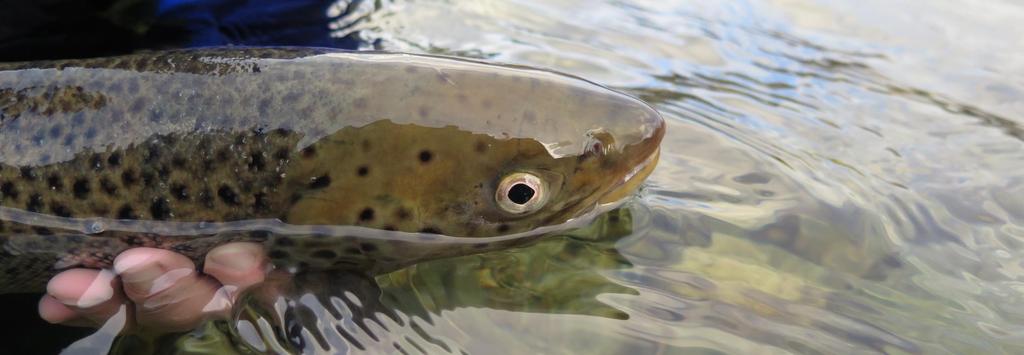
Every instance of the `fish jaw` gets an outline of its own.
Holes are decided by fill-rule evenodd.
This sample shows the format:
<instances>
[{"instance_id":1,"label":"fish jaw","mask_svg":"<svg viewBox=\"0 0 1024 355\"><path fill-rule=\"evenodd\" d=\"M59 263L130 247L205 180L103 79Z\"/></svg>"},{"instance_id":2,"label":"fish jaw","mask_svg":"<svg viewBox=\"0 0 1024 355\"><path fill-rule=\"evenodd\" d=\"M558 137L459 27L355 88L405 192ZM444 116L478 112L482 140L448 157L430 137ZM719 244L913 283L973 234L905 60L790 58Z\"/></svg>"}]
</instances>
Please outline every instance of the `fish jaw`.
<instances>
[{"instance_id":1,"label":"fish jaw","mask_svg":"<svg viewBox=\"0 0 1024 355\"><path fill-rule=\"evenodd\" d=\"M619 171L625 171L620 180L613 183L609 189L597 199L599 204L608 204L623 200L636 191L639 187L654 170L660 157L660 145L666 133L666 125L663 118L651 107L644 104L646 112L637 123L645 133L645 137L624 149L620 154L627 156L623 163L629 168Z\"/></svg>"},{"instance_id":2,"label":"fish jaw","mask_svg":"<svg viewBox=\"0 0 1024 355\"><path fill-rule=\"evenodd\" d=\"M656 167L660 154L660 148L657 148L629 172L623 178L620 182L599 198L598 203L602 205L607 204L611 204L622 200L633 194L646 179Z\"/></svg>"}]
</instances>

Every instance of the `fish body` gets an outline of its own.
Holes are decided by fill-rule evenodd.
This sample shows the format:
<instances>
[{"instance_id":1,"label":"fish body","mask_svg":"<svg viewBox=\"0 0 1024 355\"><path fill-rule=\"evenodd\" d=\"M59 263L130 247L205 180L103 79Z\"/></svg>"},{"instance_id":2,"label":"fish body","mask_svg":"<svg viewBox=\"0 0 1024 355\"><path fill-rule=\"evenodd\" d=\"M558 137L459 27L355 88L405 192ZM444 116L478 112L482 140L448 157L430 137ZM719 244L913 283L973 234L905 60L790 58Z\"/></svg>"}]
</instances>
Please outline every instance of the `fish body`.
<instances>
[{"instance_id":1,"label":"fish body","mask_svg":"<svg viewBox=\"0 0 1024 355\"><path fill-rule=\"evenodd\" d=\"M328 266L346 265L379 269L426 258L470 253L509 243L517 236L570 222L631 192L654 166L665 127L659 114L641 101L574 77L546 71L434 56L289 48L218 48L144 53L112 58L0 64L0 273L0 293L40 290L54 273L70 267L108 267L116 254L133 246L169 248L200 260L209 248L234 239L265 242L273 259ZM391 262L363 265L368 260Z\"/></svg>"}]
</instances>

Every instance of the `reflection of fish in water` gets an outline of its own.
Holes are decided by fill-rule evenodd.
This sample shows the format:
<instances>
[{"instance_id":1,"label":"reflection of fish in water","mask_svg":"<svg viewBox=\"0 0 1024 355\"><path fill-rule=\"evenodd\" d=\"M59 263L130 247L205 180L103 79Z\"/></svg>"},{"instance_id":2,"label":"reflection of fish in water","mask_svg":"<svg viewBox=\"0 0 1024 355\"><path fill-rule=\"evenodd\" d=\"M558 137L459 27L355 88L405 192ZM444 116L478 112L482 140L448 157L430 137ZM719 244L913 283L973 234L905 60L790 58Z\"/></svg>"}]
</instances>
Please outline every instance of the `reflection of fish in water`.
<instances>
[{"instance_id":1,"label":"reflection of fish in water","mask_svg":"<svg viewBox=\"0 0 1024 355\"><path fill-rule=\"evenodd\" d=\"M417 248L419 241L453 240L436 235L483 238L530 232L538 227L559 225L630 193L653 168L664 127L660 115L642 102L582 80L545 71L437 57L382 53L356 53L314 49L210 49L151 53L104 59L0 64L0 264L0 292L40 290L48 277L63 267L108 267L114 255L131 246L152 246L180 251L198 261L211 246L232 240L265 241L273 258L318 265L349 264L365 259L384 259L399 263L431 257L465 254L494 247L486 243L427 243Z\"/></svg>"}]
</instances>

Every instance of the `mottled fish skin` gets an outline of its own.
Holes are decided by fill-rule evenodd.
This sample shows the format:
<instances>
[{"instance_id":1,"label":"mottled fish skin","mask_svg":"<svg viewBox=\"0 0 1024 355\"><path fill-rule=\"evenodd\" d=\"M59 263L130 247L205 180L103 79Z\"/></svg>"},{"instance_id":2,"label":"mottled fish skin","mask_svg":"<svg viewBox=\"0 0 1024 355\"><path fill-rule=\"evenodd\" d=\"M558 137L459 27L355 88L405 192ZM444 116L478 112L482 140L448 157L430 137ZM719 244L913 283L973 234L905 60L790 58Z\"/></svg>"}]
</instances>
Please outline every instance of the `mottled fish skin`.
<instances>
[{"instance_id":1,"label":"mottled fish skin","mask_svg":"<svg viewBox=\"0 0 1024 355\"><path fill-rule=\"evenodd\" d=\"M400 261L464 254L485 248L464 246L441 250L388 243L361 243L256 233L176 236L115 228L84 234L59 222L41 223L39 219L111 225L279 220L290 225L360 226L380 230L478 238L518 233L565 222L631 192L653 167L664 130L661 116L641 101L577 78L546 71L433 56L289 48L218 48L144 53L114 58L0 64L0 255L0 293L40 290L53 273L69 267L108 267L114 255L127 248L142 245L173 249L200 260L207 249L230 240L264 241L275 259L316 260L325 265L351 264L354 255ZM536 212L514 216L495 205L495 188L504 175L529 171L550 184L549 201Z\"/></svg>"}]
</instances>

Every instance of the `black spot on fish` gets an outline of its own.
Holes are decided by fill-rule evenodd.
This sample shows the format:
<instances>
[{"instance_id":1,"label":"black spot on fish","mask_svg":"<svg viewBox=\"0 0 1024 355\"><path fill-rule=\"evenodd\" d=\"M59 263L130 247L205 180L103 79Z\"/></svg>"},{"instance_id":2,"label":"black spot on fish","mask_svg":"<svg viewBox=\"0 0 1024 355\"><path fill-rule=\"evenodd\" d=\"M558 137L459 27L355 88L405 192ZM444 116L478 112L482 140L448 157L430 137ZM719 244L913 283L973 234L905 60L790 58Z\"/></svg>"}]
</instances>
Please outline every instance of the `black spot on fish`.
<instances>
[{"instance_id":1,"label":"black spot on fish","mask_svg":"<svg viewBox=\"0 0 1024 355\"><path fill-rule=\"evenodd\" d=\"M353 247L347 247L349 248L345 248L345 253L348 254L353 255L357 255L362 254L361 250L357 248Z\"/></svg>"},{"instance_id":2,"label":"black spot on fish","mask_svg":"<svg viewBox=\"0 0 1024 355\"><path fill-rule=\"evenodd\" d=\"M71 123L73 127L79 127L84 123L85 117L84 113L82 112L78 112L74 114L72 118Z\"/></svg>"},{"instance_id":3,"label":"black spot on fish","mask_svg":"<svg viewBox=\"0 0 1024 355\"><path fill-rule=\"evenodd\" d=\"M50 207L52 213L57 216L67 218L72 217L72 213L70 209L66 206L58 202L51 202Z\"/></svg>"},{"instance_id":4,"label":"black spot on fish","mask_svg":"<svg viewBox=\"0 0 1024 355\"><path fill-rule=\"evenodd\" d=\"M374 210L371 208L367 207L360 212L359 216L359 220L365 222L372 221L374 218Z\"/></svg>"},{"instance_id":5,"label":"black spot on fish","mask_svg":"<svg viewBox=\"0 0 1024 355\"><path fill-rule=\"evenodd\" d=\"M162 197L157 197L152 203L150 207L150 212L153 219L158 220L165 220L170 217L171 213L170 203L167 199Z\"/></svg>"},{"instance_id":6,"label":"black spot on fish","mask_svg":"<svg viewBox=\"0 0 1024 355\"><path fill-rule=\"evenodd\" d=\"M321 176L312 178L309 184L309 188L314 189L319 189L327 187L331 184L331 180L330 176L325 174Z\"/></svg>"},{"instance_id":7,"label":"black spot on fish","mask_svg":"<svg viewBox=\"0 0 1024 355\"><path fill-rule=\"evenodd\" d=\"M49 189L53 190L58 191L62 190L63 186L63 182L60 176L56 174L52 174L47 178L47 182Z\"/></svg>"},{"instance_id":8,"label":"black spot on fish","mask_svg":"<svg viewBox=\"0 0 1024 355\"><path fill-rule=\"evenodd\" d=\"M118 187L115 183L105 176L100 179L100 187L106 194L111 195L115 195L117 191Z\"/></svg>"},{"instance_id":9,"label":"black spot on fish","mask_svg":"<svg viewBox=\"0 0 1024 355\"><path fill-rule=\"evenodd\" d=\"M49 229L44 227L35 226L31 228L33 229L33 230L36 234L45 236L46 235L51 235L53 234L52 230ZM39 249L41 245L35 244L29 244L29 248L32 249Z\"/></svg>"},{"instance_id":10,"label":"black spot on fish","mask_svg":"<svg viewBox=\"0 0 1024 355\"><path fill-rule=\"evenodd\" d=\"M333 259L337 258L337 254L333 251L324 249L322 250L317 250L311 253L312 258L325 259Z\"/></svg>"},{"instance_id":11,"label":"black spot on fish","mask_svg":"<svg viewBox=\"0 0 1024 355\"><path fill-rule=\"evenodd\" d=\"M401 207L396 210L395 215L399 220L408 220L411 216L411 212L407 209L403 207Z\"/></svg>"},{"instance_id":12,"label":"black spot on fish","mask_svg":"<svg viewBox=\"0 0 1024 355\"><path fill-rule=\"evenodd\" d=\"M236 206L240 204L239 196L232 188L226 185L222 185L218 190L217 194L224 203L229 205Z\"/></svg>"},{"instance_id":13,"label":"black spot on fish","mask_svg":"<svg viewBox=\"0 0 1024 355\"><path fill-rule=\"evenodd\" d=\"M274 157L279 160L285 160L289 159L290 155L290 149L286 148L280 148L275 152Z\"/></svg>"},{"instance_id":14,"label":"black spot on fish","mask_svg":"<svg viewBox=\"0 0 1024 355\"><path fill-rule=\"evenodd\" d=\"M140 175L143 183L145 186L150 187L154 186L157 180L156 181L156 176L153 172L149 170L145 170Z\"/></svg>"},{"instance_id":15,"label":"black spot on fish","mask_svg":"<svg viewBox=\"0 0 1024 355\"><path fill-rule=\"evenodd\" d=\"M276 249L269 251L268 256L272 259L285 259L289 258L289 254L286 252L282 250Z\"/></svg>"},{"instance_id":16,"label":"black spot on fish","mask_svg":"<svg viewBox=\"0 0 1024 355\"><path fill-rule=\"evenodd\" d=\"M5 198L9 198L13 200L17 199L19 194L15 186L12 182L5 182L2 184L0 184L0 197Z\"/></svg>"},{"instance_id":17,"label":"black spot on fish","mask_svg":"<svg viewBox=\"0 0 1024 355\"><path fill-rule=\"evenodd\" d=\"M430 162L433 158L433 154L431 151L427 150L422 150L419 154L419 159L422 163L426 163Z\"/></svg>"},{"instance_id":18,"label":"black spot on fish","mask_svg":"<svg viewBox=\"0 0 1024 355\"><path fill-rule=\"evenodd\" d=\"M122 184L126 187L130 187L134 185L138 182L138 178L134 170L129 168L122 172L121 176Z\"/></svg>"},{"instance_id":19,"label":"black spot on fish","mask_svg":"<svg viewBox=\"0 0 1024 355\"><path fill-rule=\"evenodd\" d=\"M158 169L157 172L159 176L162 181L166 181L170 176L171 172L171 169L165 164L161 164Z\"/></svg>"},{"instance_id":20,"label":"black spot on fish","mask_svg":"<svg viewBox=\"0 0 1024 355\"><path fill-rule=\"evenodd\" d=\"M253 195L254 199L253 206L253 210L262 212L267 211L271 208L270 207L269 202L266 194L261 192Z\"/></svg>"},{"instance_id":21,"label":"black spot on fish","mask_svg":"<svg viewBox=\"0 0 1024 355\"><path fill-rule=\"evenodd\" d=\"M181 155L179 154L175 154L171 160L171 164L174 168L179 169L184 169L187 165L187 159Z\"/></svg>"},{"instance_id":22,"label":"black spot on fish","mask_svg":"<svg viewBox=\"0 0 1024 355\"><path fill-rule=\"evenodd\" d=\"M251 159L248 165L249 169L253 171L263 171L266 165L265 159L261 153L253 151L250 155L251 155Z\"/></svg>"},{"instance_id":23,"label":"black spot on fish","mask_svg":"<svg viewBox=\"0 0 1024 355\"><path fill-rule=\"evenodd\" d=\"M84 134L84 138L91 140L95 138L97 134L98 133L96 128L94 127L89 127Z\"/></svg>"},{"instance_id":24,"label":"black spot on fish","mask_svg":"<svg viewBox=\"0 0 1024 355\"><path fill-rule=\"evenodd\" d=\"M102 170L103 166L103 161L102 157L98 154L93 154L90 159L90 163L89 167L93 169L94 170Z\"/></svg>"},{"instance_id":25,"label":"black spot on fish","mask_svg":"<svg viewBox=\"0 0 1024 355\"><path fill-rule=\"evenodd\" d=\"M296 244L294 240L288 237L280 237L275 240L275 245L286 247L293 246Z\"/></svg>"},{"instance_id":26,"label":"black spot on fish","mask_svg":"<svg viewBox=\"0 0 1024 355\"><path fill-rule=\"evenodd\" d=\"M216 160L223 163L228 161L230 159L231 155L230 151L226 148L221 148L223 149L219 149L216 153Z\"/></svg>"},{"instance_id":27,"label":"black spot on fish","mask_svg":"<svg viewBox=\"0 0 1024 355\"><path fill-rule=\"evenodd\" d=\"M368 175L369 173L369 167L364 165L357 168L357 175L361 177L364 177Z\"/></svg>"},{"instance_id":28,"label":"black spot on fish","mask_svg":"<svg viewBox=\"0 0 1024 355\"><path fill-rule=\"evenodd\" d=\"M35 133L32 137L31 139L33 143L37 146L41 146L44 142L45 138L45 134L43 130L41 129Z\"/></svg>"},{"instance_id":29,"label":"black spot on fish","mask_svg":"<svg viewBox=\"0 0 1024 355\"><path fill-rule=\"evenodd\" d=\"M145 106L145 100L140 97L135 99L132 103L129 108L129 111L134 114L137 115L141 114L141 113Z\"/></svg>"},{"instance_id":30,"label":"black spot on fish","mask_svg":"<svg viewBox=\"0 0 1024 355\"><path fill-rule=\"evenodd\" d=\"M203 169L203 170L208 171L214 170L215 168L215 162L211 159L204 159L202 163Z\"/></svg>"},{"instance_id":31,"label":"black spot on fish","mask_svg":"<svg viewBox=\"0 0 1024 355\"><path fill-rule=\"evenodd\" d=\"M122 155L118 152L112 152L107 159L107 163L112 167L116 167L121 165L122 159Z\"/></svg>"},{"instance_id":32,"label":"black spot on fish","mask_svg":"<svg viewBox=\"0 0 1024 355\"><path fill-rule=\"evenodd\" d=\"M23 179L30 180L35 180L38 176L35 171L31 168L26 166L27 167L21 167L20 170L20 175Z\"/></svg>"},{"instance_id":33,"label":"black spot on fish","mask_svg":"<svg viewBox=\"0 0 1024 355\"><path fill-rule=\"evenodd\" d=\"M128 220L133 220L138 218L133 209L129 204L125 204L118 210L117 215L117 219Z\"/></svg>"},{"instance_id":34,"label":"black spot on fish","mask_svg":"<svg viewBox=\"0 0 1024 355\"><path fill-rule=\"evenodd\" d=\"M478 153L485 153L488 149L488 144L482 141L478 141L475 143L474 150Z\"/></svg>"},{"instance_id":35,"label":"black spot on fish","mask_svg":"<svg viewBox=\"0 0 1024 355\"><path fill-rule=\"evenodd\" d=\"M84 199L88 197L91 191L90 180L83 178L78 178L73 185L73 191L75 198L80 199Z\"/></svg>"},{"instance_id":36,"label":"black spot on fish","mask_svg":"<svg viewBox=\"0 0 1024 355\"><path fill-rule=\"evenodd\" d=\"M501 224L497 226L497 232L502 233L509 231L510 227L509 225L505 224Z\"/></svg>"},{"instance_id":37,"label":"black spot on fish","mask_svg":"<svg viewBox=\"0 0 1024 355\"><path fill-rule=\"evenodd\" d=\"M179 183L174 183L176 184L172 184L170 190L173 197L179 201L183 200L187 200L189 196L187 186Z\"/></svg>"},{"instance_id":38,"label":"black spot on fish","mask_svg":"<svg viewBox=\"0 0 1024 355\"><path fill-rule=\"evenodd\" d=\"M160 158L161 154L162 154L160 146L156 143L151 143L147 148L146 154L144 158L144 162L149 163L155 162L156 160Z\"/></svg>"},{"instance_id":39,"label":"black spot on fish","mask_svg":"<svg viewBox=\"0 0 1024 355\"><path fill-rule=\"evenodd\" d=\"M301 150L301 153L304 158L311 158L315 156L316 154L316 149L311 145Z\"/></svg>"}]
</instances>

